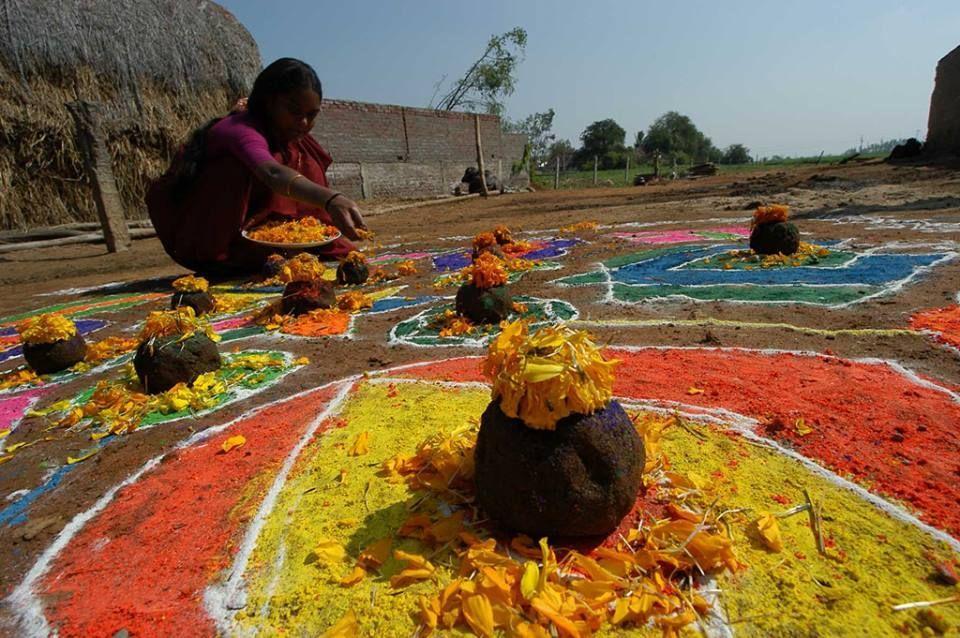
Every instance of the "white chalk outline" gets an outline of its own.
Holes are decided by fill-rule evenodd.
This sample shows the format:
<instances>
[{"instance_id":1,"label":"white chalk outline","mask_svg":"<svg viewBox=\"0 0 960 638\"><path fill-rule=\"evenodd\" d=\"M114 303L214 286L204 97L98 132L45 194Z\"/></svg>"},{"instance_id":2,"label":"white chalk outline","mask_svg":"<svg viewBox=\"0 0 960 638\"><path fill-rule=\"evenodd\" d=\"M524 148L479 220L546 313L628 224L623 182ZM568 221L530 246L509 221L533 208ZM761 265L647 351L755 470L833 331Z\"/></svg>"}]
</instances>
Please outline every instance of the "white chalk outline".
<instances>
[{"instance_id":1,"label":"white chalk outline","mask_svg":"<svg viewBox=\"0 0 960 638\"><path fill-rule=\"evenodd\" d=\"M960 256L956 250L956 243L949 242L950 248L944 248L945 243L909 244L893 242L856 253L854 258L840 266L826 267L821 269L839 269L848 268L862 256L874 254L906 254L921 255L925 253L890 253L878 251L900 248L926 248L936 251L945 251L944 256L927 265L915 266L909 275L902 279L892 281L879 287L878 291L860 298L838 304L832 304L795 300L769 300L701 299L679 293L673 293L643 298L635 301L626 301L615 297L614 288L620 286L627 288L655 288L661 284L636 284L614 281L611 273L626 265L633 265L651 261L662 255L656 255L615 267L608 267L602 262L595 262L594 270L576 275L569 275L546 282L562 288L576 288L598 286L604 289L600 303L627 307L670 300L684 300L696 303L723 303L757 305L790 305L794 304L836 309L849 307L876 298L893 294L940 265L956 259ZM807 288L830 287L864 287L863 283L819 284L798 283L794 284L764 284L732 282L723 284L683 284L683 288L714 288L720 286L750 288L802 287ZM583 275L602 274L606 281L582 283L569 283L564 280ZM703 258L699 258L666 270L674 270ZM710 271L720 269L697 269Z\"/></svg>"}]
</instances>

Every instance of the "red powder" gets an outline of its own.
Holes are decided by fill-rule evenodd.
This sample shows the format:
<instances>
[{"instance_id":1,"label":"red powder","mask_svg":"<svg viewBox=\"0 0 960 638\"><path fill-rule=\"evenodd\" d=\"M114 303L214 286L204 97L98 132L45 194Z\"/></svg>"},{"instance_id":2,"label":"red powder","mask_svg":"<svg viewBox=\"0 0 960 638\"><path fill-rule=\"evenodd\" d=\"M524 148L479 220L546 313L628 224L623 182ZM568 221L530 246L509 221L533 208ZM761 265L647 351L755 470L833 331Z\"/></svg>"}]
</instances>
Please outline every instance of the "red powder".
<instances>
[{"instance_id":1,"label":"red powder","mask_svg":"<svg viewBox=\"0 0 960 638\"><path fill-rule=\"evenodd\" d=\"M213 574L229 566L238 541L262 496L249 497L251 488L262 494L268 487L277 469L308 425L337 388L321 390L268 408L243 420L205 444L182 450L134 485L121 491L103 514L93 519L56 559L40 587L45 600L47 618L61 636L110 636L125 627L132 636L214 636L216 630L203 608L203 593ZM238 430L245 432L247 454L226 460L217 456L223 441Z\"/></svg>"}]
</instances>

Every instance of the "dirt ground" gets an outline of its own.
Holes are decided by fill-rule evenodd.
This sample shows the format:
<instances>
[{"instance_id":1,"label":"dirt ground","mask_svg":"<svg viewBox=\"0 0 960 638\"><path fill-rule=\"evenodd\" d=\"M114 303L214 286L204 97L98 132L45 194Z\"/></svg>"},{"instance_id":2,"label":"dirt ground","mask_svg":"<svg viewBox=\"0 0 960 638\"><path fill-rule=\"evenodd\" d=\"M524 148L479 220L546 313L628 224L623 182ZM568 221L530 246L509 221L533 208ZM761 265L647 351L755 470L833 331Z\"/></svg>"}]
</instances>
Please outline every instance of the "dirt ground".
<instances>
[{"instance_id":1,"label":"dirt ground","mask_svg":"<svg viewBox=\"0 0 960 638\"><path fill-rule=\"evenodd\" d=\"M563 299L572 303L600 340L620 345L732 346L825 352L844 357L874 357L896 360L915 372L949 386L960 387L960 354L922 334L888 334L883 329L905 329L915 311L955 304L960 286L960 260L948 261L899 291L842 308L795 304L777 305L670 299L628 305L604 303L599 286L561 288L548 281L593 270L595 263L644 248L605 236L608 232L746 225L756 202L788 203L806 241L850 240L853 247L867 249L901 242L950 245L960 241L960 171L950 166L896 166L873 164L807 167L784 172L755 172L633 188L535 192L459 201L369 216L369 224L388 249L406 251L466 246L473 235L502 223L527 232L548 230L583 221L599 221L602 231L580 235L588 242L572 249L560 271L533 271L515 285L515 293ZM310 365L291 374L279 386L203 418L185 420L130 435L101 452L31 506L26 524L0 526L0 592L6 596L60 531L77 514L146 461L196 431L229 420L256 405L355 373L412 362L479 352L469 348L420 348L387 343L391 326L420 311L421 307L361 318L353 339L276 339L255 336L243 342L243 348L268 345L310 357ZM66 289L181 275L184 271L171 262L156 239L136 241L131 252L109 256L102 246L77 246L9 254L0 258L0 317L89 293L51 294ZM83 446L82 433L27 450L0 467L0 506L43 479L50 458L59 458ZM406 279L407 295L436 294L426 260L418 276ZM102 335L115 334L161 302L108 316L113 323ZM59 386L47 402L69 397L93 381L88 376ZM34 438L43 424L27 418L5 443ZM662 325L598 325L609 320L698 320ZM789 325L742 326L707 323L707 319ZM7 361L0 370L14 367L18 361Z\"/></svg>"}]
</instances>

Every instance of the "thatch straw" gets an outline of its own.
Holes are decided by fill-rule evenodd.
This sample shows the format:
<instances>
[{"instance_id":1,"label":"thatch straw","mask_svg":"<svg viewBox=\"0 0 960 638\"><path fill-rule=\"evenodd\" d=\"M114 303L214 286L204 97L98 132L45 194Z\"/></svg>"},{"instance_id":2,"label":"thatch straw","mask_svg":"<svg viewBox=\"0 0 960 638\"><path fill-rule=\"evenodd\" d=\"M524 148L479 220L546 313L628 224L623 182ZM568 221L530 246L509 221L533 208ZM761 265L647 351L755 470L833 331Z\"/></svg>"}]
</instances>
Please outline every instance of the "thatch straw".
<instances>
[{"instance_id":1,"label":"thatch straw","mask_svg":"<svg viewBox=\"0 0 960 638\"><path fill-rule=\"evenodd\" d=\"M104 122L115 173L128 218L144 216L143 199L148 181L163 171L174 151L190 131L212 117L225 113L237 98L246 94L260 66L259 52L250 34L231 14L214 3L201 0L65 0L57 3L38 0L0 0L0 230L97 219L74 141L73 123L64 104L77 99L99 102L104 108Z\"/></svg>"}]
</instances>

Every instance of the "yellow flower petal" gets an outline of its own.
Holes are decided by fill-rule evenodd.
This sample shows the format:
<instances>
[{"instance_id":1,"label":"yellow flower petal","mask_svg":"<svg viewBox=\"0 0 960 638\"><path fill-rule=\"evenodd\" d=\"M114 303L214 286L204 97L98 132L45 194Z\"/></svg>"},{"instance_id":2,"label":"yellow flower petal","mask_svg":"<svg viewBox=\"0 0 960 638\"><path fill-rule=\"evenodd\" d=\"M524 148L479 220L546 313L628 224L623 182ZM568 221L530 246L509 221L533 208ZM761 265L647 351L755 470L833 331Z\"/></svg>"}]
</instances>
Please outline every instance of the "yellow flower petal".
<instances>
[{"instance_id":1,"label":"yellow flower petal","mask_svg":"<svg viewBox=\"0 0 960 638\"><path fill-rule=\"evenodd\" d=\"M524 566L524 571L521 580L521 592L524 598L528 600L532 598L538 591L540 572L538 565L532 561L527 561Z\"/></svg>"},{"instance_id":2,"label":"yellow flower petal","mask_svg":"<svg viewBox=\"0 0 960 638\"><path fill-rule=\"evenodd\" d=\"M359 628L356 616L351 609L335 624L322 634L322 638L356 638L359 634Z\"/></svg>"},{"instance_id":3,"label":"yellow flower petal","mask_svg":"<svg viewBox=\"0 0 960 638\"><path fill-rule=\"evenodd\" d=\"M469 596L464 599L462 609L464 617L475 633L486 638L492 638L494 635L494 628L493 609L487 597L481 594Z\"/></svg>"},{"instance_id":4,"label":"yellow flower petal","mask_svg":"<svg viewBox=\"0 0 960 638\"><path fill-rule=\"evenodd\" d=\"M238 448L242 446L246 443L246 438L242 435L236 435L228 438L222 444L221 448L224 453L228 452L233 449Z\"/></svg>"},{"instance_id":5,"label":"yellow flower petal","mask_svg":"<svg viewBox=\"0 0 960 638\"><path fill-rule=\"evenodd\" d=\"M351 456L360 456L369 453L369 432L365 431L359 434L350 449L348 453Z\"/></svg>"},{"instance_id":6,"label":"yellow flower petal","mask_svg":"<svg viewBox=\"0 0 960 638\"><path fill-rule=\"evenodd\" d=\"M755 523L759 534L765 545L774 552L779 552L783 550L783 543L777 519L772 513L764 512Z\"/></svg>"}]
</instances>

